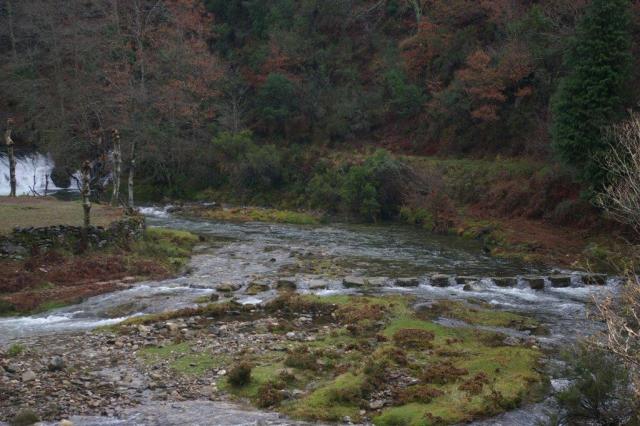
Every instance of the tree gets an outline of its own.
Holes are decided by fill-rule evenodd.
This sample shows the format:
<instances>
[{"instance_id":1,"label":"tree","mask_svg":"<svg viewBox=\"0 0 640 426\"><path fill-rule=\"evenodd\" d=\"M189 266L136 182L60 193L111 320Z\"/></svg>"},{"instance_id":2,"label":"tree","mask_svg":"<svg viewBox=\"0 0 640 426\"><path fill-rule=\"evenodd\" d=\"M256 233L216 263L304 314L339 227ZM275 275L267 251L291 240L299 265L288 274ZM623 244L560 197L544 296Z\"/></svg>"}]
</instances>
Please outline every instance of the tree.
<instances>
[{"instance_id":1,"label":"tree","mask_svg":"<svg viewBox=\"0 0 640 426\"><path fill-rule=\"evenodd\" d=\"M121 182L122 153L120 136L118 130L114 129L112 132L113 143L112 154L112 183L113 187L112 194L111 204L115 206L119 203L119 197Z\"/></svg>"},{"instance_id":2,"label":"tree","mask_svg":"<svg viewBox=\"0 0 640 426\"><path fill-rule=\"evenodd\" d=\"M553 119L552 134L554 146L561 160L577 171L578 178L592 191L598 188L606 181L606 172L601 165L601 158L607 151L609 146L604 133L604 128L621 117L625 101L625 88L630 76L631 48L630 29L630 0L593 0L578 25L574 45L566 60L569 73L561 82L552 102Z\"/></svg>"},{"instance_id":3,"label":"tree","mask_svg":"<svg viewBox=\"0 0 640 426\"><path fill-rule=\"evenodd\" d=\"M16 197L16 160L14 150L14 142L12 138L12 132L14 121L10 117L7 121L7 127L5 133L5 143L7 147L7 153L9 162L10 182L10 197Z\"/></svg>"},{"instance_id":4,"label":"tree","mask_svg":"<svg viewBox=\"0 0 640 426\"><path fill-rule=\"evenodd\" d=\"M296 89L292 82L288 78L281 74L270 74L261 88L258 94L258 104L260 117L265 120L270 131L284 134L287 120L290 119L295 109Z\"/></svg>"}]
</instances>

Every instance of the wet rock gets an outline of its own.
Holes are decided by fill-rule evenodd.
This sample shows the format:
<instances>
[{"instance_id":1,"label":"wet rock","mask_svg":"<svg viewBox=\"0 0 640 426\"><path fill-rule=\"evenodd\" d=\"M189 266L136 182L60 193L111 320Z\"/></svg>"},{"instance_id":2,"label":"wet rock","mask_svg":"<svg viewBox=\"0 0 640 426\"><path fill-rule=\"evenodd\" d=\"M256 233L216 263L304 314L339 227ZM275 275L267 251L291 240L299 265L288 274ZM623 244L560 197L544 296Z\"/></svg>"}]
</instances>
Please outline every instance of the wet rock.
<instances>
[{"instance_id":1,"label":"wet rock","mask_svg":"<svg viewBox=\"0 0 640 426\"><path fill-rule=\"evenodd\" d=\"M48 361L47 368L48 370L53 372L58 371L62 371L65 367L65 363L62 357L58 356L54 356Z\"/></svg>"},{"instance_id":2,"label":"wet rock","mask_svg":"<svg viewBox=\"0 0 640 426\"><path fill-rule=\"evenodd\" d=\"M292 279L279 279L275 287L279 290L291 291L295 291L297 289L297 285L295 281Z\"/></svg>"},{"instance_id":3,"label":"wet rock","mask_svg":"<svg viewBox=\"0 0 640 426\"><path fill-rule=\"evenodd\" d=\"M513 336L507 336L503 341L504 344L508 346L519 346L521 343L519 339Z\"/></svg>"},{"instance_id":4,"label":"wet rock","mask_svg":"<svg viewBox=\"0 0 640 426\"><path fill-rule=\"evenodd\" d=\"M309 289L312 290L323 290L328 288L328 284L326 281L320 280L313 280L309 282Z\"/></svg>"},{"instance_id":5,"label":"wet rock","mask_svg":"<svg viewBox=\"0 0 640 426\"><path fill-rule=\"evenodd\" d=\"M407 278L397 278L395 281L395 285L402 287L416 287L420 284L420 280L416 277L409 277Z\"/></svg>"},{"instance_id":6,"label":"wet rock","mask_svg":"<svg viewBox=\"0 0 640 426\"><path fill-rule=\"evenodd\" d=\"M517 279L512 277L494 277L496 278L492 278L492 280L496 286L503 287L516 287L517 285Z\"/></svg>"},{"instance_id":7,"label":"wet rock","mask_svg":"<svg viewBox=\"0 0 640 426\"><path fill-rule=\"evenodd\" d=\"M268 291L270 288L268 284L260 282L252 282L247 288L244 292L248 295L256 295L260 293Z\"/></svg>"},{"instance_id":8,"label":"wet rock","mask_svg":"<svg viewBox=\"0 0 640 426\"><path fill-rule=\"evenodd\" d=\"M464 291L468 292L475 291L475 289L472 285L468 284L465 284L463 288L463 292Z\"/></svg>"},{"instance_id":9,"label":"wet rock","mask_svg":"<svg viewBox=\"0 0 640 426\"><path fill-rule=\"evenodd\" d=\"M368 284L366 279L362 277L352 276L348 276L343 279L343 285L348 288L358 287L362 287Z\"/></svg>"},{"instance_id":10,"label":"wet rock","mask_svg":"<svg viewBox=\"0 0 640 426\"><path fill-rule=\"evenodd\" d=\"M225 293L229 293L234 292L240 289L240 285L232 283L225 283L218 285L219 286L215 289L219 292Z\"/></svg>"},{"instance_id":11,"label":"wet rock","mask_svg":"<svg viewBox=\"0 0 640 426\"><path fill-rule=\"evenodd\" d=\"M531 289L538 290L544 290L545 285L545 281L544 278L540 277L523 277L522 279Z\"/></svg>"},{"instance_id":12,"label":"wet rock","mask_svg":"<svg viewBox=\"0 0 640 426\"><path fill-rule=\"evenodd\" d=\"M381 287L385 286L389 278L385 277L371 277L367 279L368 283L368 285L376 287Z\"/></svg>"},{"instance_id":13,"label":"wet rock","mask_svg":"<svg viewBox=\"0 0 640 426\"><path fill-rule=\"evenodd\" d=\"M570 287L571 285L571 276L569 275L554 275L549 277L549 281L550 281L552 286L556 288L563 288Z\"/></svg>"},{"instance_id":14,"label":"wet rock","mask_svg":"<svg viewBox=\"0 0 640 426\"><path fill-rule=\"evenodd\" d=\"M69 420L61 420L58 425L59 426L74 426L73 422L72 422Z\"/></svg>"},{"instance_id":15,"label":"wet rock","mask_svg":"<svg viewBox=\"0 0 640 426\"><path fill-rule=\"evenodd\" d=\"M593 273L595 274L584 274L582 277L582 282L586 285L606 285L608 276L604 274L597 274Z\"/></svg>"},{"instance_id":16,"label":"wet rock","mask_svg":"<svg viewBox=\"0 0 640 426\"><path fill-rule=\"evenodd\" d=\"M456 284L461 285L473 283L479 281L479 277L465 276L456 276L455 279Z\"/></svg>"},{"instance_id":17,"label":"wet rock","mask_svg":"<svg viewBox=\"0 0 640 426\"><path fill-rule=\"evenodd\" d=\"M373 410L377 410L382 408L385 404L385 401L381 400L374 400L376 401L371 401L369 404L369 408Z\"/></svg>"},{"instance_id":18,"label":"wet rock","mask_svg":"<svg viewBox=\"0 0 640 426\"><path fill-rule=\"evenodd\" d=\"M448 275L439 274L435 274L430 277L430 281L433 286L442 287L448 287L450 284Z\"/></svg>"},{"instance_id":19,"label":"wet rock","mask_svg":"<svg viewBox=\"0 0 640 426\"><path fill-rule=\"evenodd\" d=\"M21 379L23 383L34 381L37 377L35 373L31 370L27 370L22 374Z\"/></svg>"}]
</instances>

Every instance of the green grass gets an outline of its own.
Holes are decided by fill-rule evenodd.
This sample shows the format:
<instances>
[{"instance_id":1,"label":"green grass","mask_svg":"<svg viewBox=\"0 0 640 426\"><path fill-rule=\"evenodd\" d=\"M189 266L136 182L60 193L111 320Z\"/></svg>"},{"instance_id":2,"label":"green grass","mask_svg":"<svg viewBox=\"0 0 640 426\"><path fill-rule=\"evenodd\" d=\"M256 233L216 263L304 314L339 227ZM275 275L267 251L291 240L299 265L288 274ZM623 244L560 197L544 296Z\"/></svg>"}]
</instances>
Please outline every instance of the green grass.
<instances>
[{"instance_id":1,"label":"green grass","mask_svg":"<svg viewBox=\"0 0 640 426\"><path fill-rule=\"evenodd\" d=\"M72 225L79 226L83 224L83 211L80 201L60 201L52 198L20 197L16 198L0 197L0 235L9 233L15 227L43 227L57 225ZM122 214L121 210L100 204L93 204L91 211L91 220L93 225L106 226L120 218Z\"/></svg>"},{"instance_id":2,"label":"green grass","mask_svg":"<svg viewBox=\"0 0 640 426\"><path fill-rule=\"evenodd\" d=\"M286 210L282 210L251 207L253 208L223 208L195 210L188 213L211 220L247 222L264 222L285 223L301 225L312 225L320 222L319 218L309 213Z\"/></svg>"},{"instance_id":3,"label":"green grass","mask_svg":"<svg viewBox=\"0 0 640 426\"><path fill-rule=\"evenodd\" d=\"M14 357L18 356L22 353L24 352L25 348L24 346L18 343L14 343L8 348L7 352L7 356L10 357Z\"/></svg>"},{"instance_id":4,"label":"green grass","mask_svg":"<svg viewBox=\"0 0 640 426\"><path fill-rule=\"evenodd\" d=\"M399 370L444 393L424 403L396 400L393 406L378 412L367 411L377 425L429 425L438 417L446 424L458 423L498 413L529 400L536 400L547 381L537 370L541 353L537 349L521 346L506 346L501 343L504 336L468 328L457 329L439 325L412 309L412 299L403 296L359 297L344 295L325 297L288 295L267 306L263 315L279 314L295 318L303 312L316 312L318 324L331 324L331 332L319 334L313 342L288 342L289 352L273 351L256 354L244 354L244 360L253 366L250 382L244 386L231 386L224 377L218 381L219 388L235 396L260 404L263 385L270 384L278 389L303 390L304 394L298 399L283 401L278 409L289 416L312 421L339 421L347 415L355 421L362 420L361 410L368 405L368 394L371 390L395 385L376 378L380 371ZM160 348L143 349L140 356L150 364L166 362L179 374L199 375L215 367L222 367L229 371L241 360L192 352L187 342ZM451 314L473 324L501 326L535 325L519 315L455 304L448 307ZM454 381L424 382L422 374L428 367L452 365L464 371L463 377ZM401 330L425 330L433 334L432 347L418 348L404 345L393 336ZM486 376L488 383L483 383L479 392L472 394L459 385L481 373ZM286 381L281 374L286 367L293 371L293 377ZM288 358L304 354L303 362L290 363ZM191 315L201 315L203 307L190 311Z\"/></svg>"},{"instance_id":5,"label":"green grass","mask_svg":"<svg viewBox=\"0 0 640 426\"><path fill-rule=\"evenodd\" d=\"M151 258L164 264L172 270L177 270L184 266L188 260L194 247L199 241L198 236L189 232L164 228L160 228L148 227L142 239L133 245L132 250L137 256Z\"/></svg>"},{"instance_id":6,"label":"green grass","mask_svg":"<svg viewBox=\"0 0 640 426\"><path fill-rule=\"evenodd\" d=\"M170 367L180 374L191 375L200 375L209 370L225 366L229 361L229 357L225 356L214 355L206 353L198 353L192 352L188 343L181 343L169 345L162 347L154 347L142 349L138 355L147 363L151 365L163 362L168 361Z\"/></svg>"},{"instance_id":7,"label":"green grass","mask_svg":"<svg viewBox=\"0 0 640 426\"><path fill-rule=\"evenodd\" d=\"M432 305L430 309L422 312L428 317L435 318L442 316L447 318L460 320L473 325L479 325L493 327L513 328L520 330L535 330L540 327L540 323L532 318L505 311L491 310L489 306L481 307L483 306L473 307L463 302L446 300L442 300Z\"/></svg>"}]
</instances>

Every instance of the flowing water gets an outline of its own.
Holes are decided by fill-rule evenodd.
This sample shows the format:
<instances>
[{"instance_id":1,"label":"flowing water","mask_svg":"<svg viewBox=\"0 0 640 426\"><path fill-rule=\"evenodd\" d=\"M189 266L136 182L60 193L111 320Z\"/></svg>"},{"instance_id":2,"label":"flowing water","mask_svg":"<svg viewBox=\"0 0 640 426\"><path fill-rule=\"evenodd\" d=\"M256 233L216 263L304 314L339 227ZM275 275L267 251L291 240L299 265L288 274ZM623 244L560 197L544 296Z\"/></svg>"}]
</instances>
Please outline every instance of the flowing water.
<instances>
[{"instance_id":1,"label":"flowing water","mask_svg":"<svg viewBox=\"0 0 640 426\"><path fill-rule=\"evenodd\" d=\"M143 282L126 290L92 298L78 305L31 317L0 319L0 344L25 336L83 330L117 322L123 318L112 318L114 312L120 312L119 307L127 306L127 316L169 310L193 305L196 298L213 293L220 284L228 283L240 286L237 296L240 303L257 304L274 296L274 290L251 296L243 295L242 289L255 280L274 284L283 279L295 282L299 292L325 294L366 292L379 294L398 293L416 295L419 301L438 299L469 299L485 301L496 308L526 313L540 319L552 332L541 340L541 344L556 347L592 330L592 323L585 319L591 300L616 290L618 283L613 277L603 286L585 286L576 273L570 287L556 288L547 283L543 290L534 290L520 282L516 287L499 287L492 278L506 276L550 275L555 272L542 266L497 259L485 255L479 243L451 237L439 237L411 228L396 226L319 225L303 226L279 224L215 222L174 217L164 209L145 208L141 211L148 216L148 225L188 230L206 236L206 241L197 250L186 275L170 280ZM478 277L470 290L452 280L450 287L433 286L429 278L434 273ZM534 424L541 407L537 406L510 413L500 424ZM377 286L364 289L345 288L342 282L345 275L376 277ZM416 277L420 284L414 287L397 287L394 278Z\"/></svg>"},{"instance_id":2,"label":"flowing water","mask_svg":"<svg viewBox=\"0 0 640 426\"><path fill-rule=\"evenodd\" d=\"M39 153L32 153L24 155L18 155L16 159L16 191L17 195L32 195L34 190L39 194L44 195L46 188L50 192L54 192L60 190L61 188L56 187L49 177L54 166L53 160L49 156ZM5 196L10 194L9 163L8 157L0 152L0 196Z\"/></svg>"}]
</instances>

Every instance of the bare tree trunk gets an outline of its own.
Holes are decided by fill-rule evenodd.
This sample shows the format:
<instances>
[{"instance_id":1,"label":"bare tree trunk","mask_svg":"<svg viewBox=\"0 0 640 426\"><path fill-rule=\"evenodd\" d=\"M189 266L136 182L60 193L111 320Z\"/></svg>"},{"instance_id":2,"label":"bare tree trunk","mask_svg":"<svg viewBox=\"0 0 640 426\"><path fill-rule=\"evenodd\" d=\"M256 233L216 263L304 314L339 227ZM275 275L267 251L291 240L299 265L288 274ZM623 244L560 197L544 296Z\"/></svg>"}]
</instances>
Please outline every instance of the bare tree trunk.
<instances>
[{"instance_id":1,"label":"bare tree trunk","mask_svg":"<svg viewBox=\"0 0 640 426\"><path fill-rule=\"evenodd\" d=\"M111 203L114 207L119 203L121 182L122 155L121 150L121 145L120 136L118 130L114 128L113 133L113 151L112 155L113 159L113 169L112 173L113 189Z\"/></svg>"},{"instance_id":2,"label":"bare tree trunk","mask_svg":"<svg viewBox=\"0 0 640 426\"><path fill-rule=\"evenodd\" d=\"M9 161L10 181L10 197L16 197L16 188L17 184L16 179L16 160L14 150L14 142L12 139L12 128L14 123L12 119L7 119L7 128L5 132L5 143L7 147L7 152Z\"/></svg>"},{"instance_id":3,"label":"bare tree trunk","mask_svg":"<svg viewBox=\"0 0 640 426\"><path fill-rule=\"evenodd\" d=\"M136 145L135 141L132 141L131 146L131 155L129 171L128 182L128 206L131 210L135 207L134 202L134 180L136 164L136 154L135 149Z\"/></svg>"},{"instance_id":4,"label":"bare tree trunk","mask_svg":"<svg viewBox=\"0 0 640 426\"><path fill-rule=\"evenodd\" d=\"M85 161L82 166L81 171L81 178L82 188L81 193L82 199L82 203L84 214L84 224L85 232L89 228L90 224L90 213L91 209L90 192L90 182L91 166L89 161Z\"/></svg>"},{"instance_id":5,"label":"bare tree trunk","mask_svg":"<svg viewBox=\"0 0 640 426\"><path fill-rule=\"evenodd\" d=\"M14 28L14 18L12 0L7 0L8 27L11 45L12 52L14 61L16 61L17 57L16 40Z\"/></svg>"}]
</instances>

